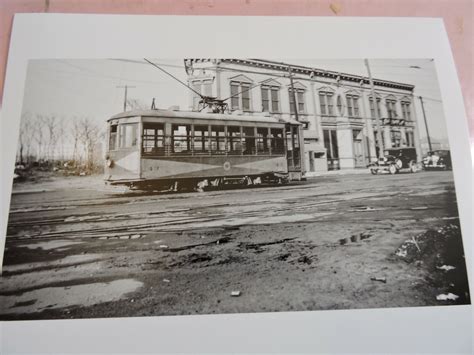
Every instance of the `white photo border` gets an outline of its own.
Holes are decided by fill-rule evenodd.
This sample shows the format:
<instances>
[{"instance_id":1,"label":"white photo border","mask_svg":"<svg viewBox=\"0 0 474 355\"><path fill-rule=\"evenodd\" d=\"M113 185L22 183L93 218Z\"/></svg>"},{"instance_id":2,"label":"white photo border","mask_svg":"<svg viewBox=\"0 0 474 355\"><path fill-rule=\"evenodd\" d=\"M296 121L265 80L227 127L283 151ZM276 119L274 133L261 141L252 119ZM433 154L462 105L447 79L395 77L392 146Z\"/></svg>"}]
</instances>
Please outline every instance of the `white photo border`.
<instances>
[{"instance_id":1,"label":"white photo border","mask_svg":"<svg viewBox=\"0 0 474 355\"><path fill-rule=\"evenodd\" d=\"M472 278L472 174L467 121L460 87L447 35L441 18L383 18L187 16L99 15L53 14L22 14L15 16L7 67L0 134L1 191L0 250L3 254L24 86L29 59L68 58L80 59L109 58L230 58L340 59L434 58L442 95L453 161L456 190L471 291L473 287ZM335 352L352 353L356 352L467 353L472 352L472 305L458 306L330 311L268 313L102 319L4 322L0 324L1 352L8 353L120 353L152 352L156 353L187 352L197 353L260 352Z\"/></svg>"}]
</instances>

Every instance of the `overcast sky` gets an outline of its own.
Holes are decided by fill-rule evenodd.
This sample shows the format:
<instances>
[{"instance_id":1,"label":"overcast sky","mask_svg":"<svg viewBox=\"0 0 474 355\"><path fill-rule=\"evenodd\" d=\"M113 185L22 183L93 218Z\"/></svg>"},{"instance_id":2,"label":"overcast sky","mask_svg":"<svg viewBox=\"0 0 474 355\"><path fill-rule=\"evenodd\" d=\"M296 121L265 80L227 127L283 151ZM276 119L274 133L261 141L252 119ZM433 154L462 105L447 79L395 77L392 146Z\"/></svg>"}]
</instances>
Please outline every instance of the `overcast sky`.
<instances>
[{"instance_id":1,"label":"overcast sky","mask_svg":"<svg viewBox=\"0 0 474 355\"><path fill-rule=\"evenodd\" d=\"M123 111L124 89L116 87L126 85L134 87L128 90L128 98L137 100L147 107L151 106L152 98L156 97L156 108L166 108L178 104L182 110L188 110L188 89L162 72L140 59L130 60L118 60L112 59L96 60L52 59L50 60L32 60L29 64L23 106L23 112L46 115L52 114L70 119L77 117L88 117L103 125L110 116ZM434 62L429 59L386 60L370 60L371 71L374 78L396 81L415 85L415 95L424 97L425 108L431 136L443 140L447 139L446 127ZM341 60L320 59L314 60L295 60L275 59L293 64L299 64L317 68L366 76L367 72L363 59ZM152 60L177 77L186 82L186 75L182 59L154 59ZM426 136L418 98L416 106L422 136Z\"/></svg>"}]
</instances>

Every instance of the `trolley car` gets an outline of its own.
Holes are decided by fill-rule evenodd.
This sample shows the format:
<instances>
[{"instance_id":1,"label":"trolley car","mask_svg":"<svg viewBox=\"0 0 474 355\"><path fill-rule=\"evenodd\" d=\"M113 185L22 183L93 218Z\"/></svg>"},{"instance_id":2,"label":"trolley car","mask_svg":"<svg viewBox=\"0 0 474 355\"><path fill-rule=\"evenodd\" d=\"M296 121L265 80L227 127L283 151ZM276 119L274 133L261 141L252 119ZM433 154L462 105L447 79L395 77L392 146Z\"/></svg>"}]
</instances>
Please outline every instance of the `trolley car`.
<instances>
[{"instance_id":1,"label":"trolley car","mask_svg":"<svg viewBox=\"0 0 474 355\"><path fill-rule=\"evenodd\" d=\"M108 120L108 143L106 159L105 176L106 183L114 185L126 185L132 188L143 189L203 189L207 186L218 187L225 184L237 184L252 185L264 183L283 183L289 180L301 180L304 174L301 158L305 155L302 151L300 124L295 120L290 121L268 116L250 116L231 114L189 112L153 109L146 111L131 111L118 114Z\"/></svg>"}]
</instances>

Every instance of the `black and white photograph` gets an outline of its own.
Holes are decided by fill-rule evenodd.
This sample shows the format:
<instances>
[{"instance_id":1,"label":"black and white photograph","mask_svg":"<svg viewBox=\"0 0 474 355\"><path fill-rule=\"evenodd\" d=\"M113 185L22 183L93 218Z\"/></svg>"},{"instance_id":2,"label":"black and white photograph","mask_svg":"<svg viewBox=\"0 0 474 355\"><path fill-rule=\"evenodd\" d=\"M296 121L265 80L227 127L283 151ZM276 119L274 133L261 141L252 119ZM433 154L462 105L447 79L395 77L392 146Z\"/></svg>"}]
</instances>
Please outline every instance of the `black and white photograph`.
<instances>
[{"instance_id":1,"label":"black and white photograph","mask_svg":"<svg viewBox=\"0 0 474 355\"><path fill-rule=\"evenodd\" d=\"M74 59L30 59L27 70L0 286L0 320L34 320L336 310L463 305L471 304L453 172L450 144L447 132L449 117L445 112L437 76L436 61L430 58L385 59L183 58L140 58Z\"/></svg>"}]
</instances>

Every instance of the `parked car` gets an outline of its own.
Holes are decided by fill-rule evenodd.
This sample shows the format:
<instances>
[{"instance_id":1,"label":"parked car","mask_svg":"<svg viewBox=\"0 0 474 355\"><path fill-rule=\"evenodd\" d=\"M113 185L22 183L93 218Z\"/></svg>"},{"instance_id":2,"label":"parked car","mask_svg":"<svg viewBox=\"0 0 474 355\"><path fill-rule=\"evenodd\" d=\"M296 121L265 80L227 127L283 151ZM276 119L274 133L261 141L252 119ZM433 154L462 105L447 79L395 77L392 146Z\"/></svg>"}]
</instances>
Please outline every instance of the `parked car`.
<instances>
[{"instance_id":1,"label":"parked car","mask_svg":"<svg viewBox=\"0 0 474 355\"><path fill-rule=\"evenodd\" d=\"M401 171L401 170L408 169L408 171L413 173L417 171L418 169L416 150L415 148L408 147L406 148L396 148L386 149L384 152L384 157L380 158L375 162L368 165L369 170L372 174L385 173L395 174Z\"/></svg>"},{"instance_id":2,"label":"parked car","mask_svg":"<svg viewBox=\"0 0 474 355\"><path fill-rule=\"evenodd\" d=\"M452 164L450 152L449 150L436 150L428 152L427 156L423 158L422 163L425 170L452 170Z\"/></svg>"}]
</instances>

